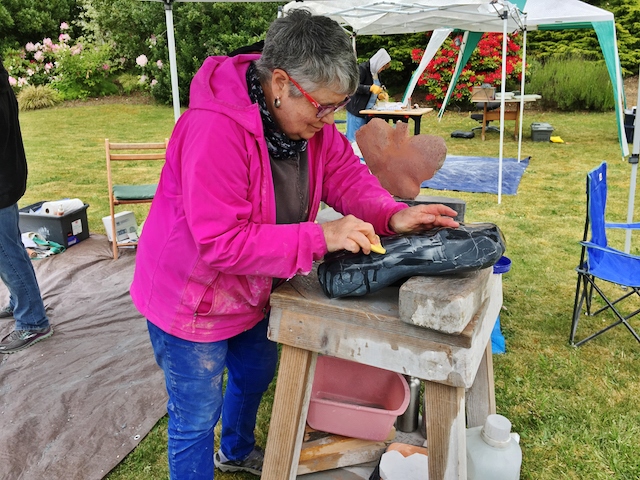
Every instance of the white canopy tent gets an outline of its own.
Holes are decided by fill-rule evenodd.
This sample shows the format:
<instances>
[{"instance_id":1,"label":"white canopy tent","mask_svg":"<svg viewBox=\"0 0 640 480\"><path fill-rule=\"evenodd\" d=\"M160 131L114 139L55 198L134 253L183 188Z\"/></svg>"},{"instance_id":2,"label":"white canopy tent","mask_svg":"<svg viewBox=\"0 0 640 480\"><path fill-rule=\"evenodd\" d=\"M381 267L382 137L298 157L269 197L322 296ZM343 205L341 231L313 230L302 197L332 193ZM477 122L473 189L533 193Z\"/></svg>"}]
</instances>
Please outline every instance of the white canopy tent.
<instances>
[{"instance_id":1,"label":"white canopy tent","mask_svg":"<svg viewBox=\"0 0 640 480\"><path fill-rule=\"evenodd\" d=\"M523 13L524 24L522 28L524 41L523 55L526 55L526 34L528 30L545 30L593 28L598 38L606 63L612 85L615 102L619 140L622 156L627 156L629 151L624 132L624 108L625 102L622 76L617 47L614 17L612 13L577 0L510 0L518 6ZM448 101L451 91L457 80L461 71L481 37L479 33L471 33L472 37L465 47L460 49L459 61L453 76L451 84L440 113L441 116ZM465 29L470 32L474 29Z\"/></svg>"}]
</instances>

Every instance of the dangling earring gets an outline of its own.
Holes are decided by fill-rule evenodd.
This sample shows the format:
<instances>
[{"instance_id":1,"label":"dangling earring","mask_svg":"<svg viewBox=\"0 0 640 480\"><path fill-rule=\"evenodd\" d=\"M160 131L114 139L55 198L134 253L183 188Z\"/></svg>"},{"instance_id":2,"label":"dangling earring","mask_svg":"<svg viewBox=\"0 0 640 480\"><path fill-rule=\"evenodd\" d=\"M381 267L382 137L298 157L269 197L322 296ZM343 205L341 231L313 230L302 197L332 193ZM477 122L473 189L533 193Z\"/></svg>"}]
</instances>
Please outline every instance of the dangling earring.
<instances>
[{"instance_id":1,"label":"dangling earring","mask_svg":"<svg viewBox=\"0 0 640 480\"><path fill-rule=\"evenodd\" d=\"M276 97L274 100L274 107L276 108L280 108L281 104L281 101L279 97Z\"/></svg>"}]
</instances>

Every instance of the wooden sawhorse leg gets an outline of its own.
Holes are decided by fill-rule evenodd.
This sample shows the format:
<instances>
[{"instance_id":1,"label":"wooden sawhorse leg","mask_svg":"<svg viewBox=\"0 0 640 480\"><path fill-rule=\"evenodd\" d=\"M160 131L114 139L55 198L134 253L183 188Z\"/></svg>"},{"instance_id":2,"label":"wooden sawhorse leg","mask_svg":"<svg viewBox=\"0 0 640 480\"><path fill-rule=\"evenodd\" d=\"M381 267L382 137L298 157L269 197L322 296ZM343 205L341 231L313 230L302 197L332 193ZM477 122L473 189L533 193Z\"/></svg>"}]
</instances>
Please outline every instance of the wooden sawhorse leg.
<instances>
[{"instance_id":1,"label":"wooden sawhorse leg","mask_svg":"<svg viewBox=\"0 0 640 480\"><path fill-rule=\"evenodd\" d=\"M429 479L448 480L467 480L466 447L466 434L467 420L469 427L484 425L487 416L496 412L491 342L489 340L471 388L466 393L464 387L454 387L425 380L425 407L427 442L429 453Z\"/></svg>"},{"instance_id":2,"label":"wooden sawhorse leg","mask_svg":"<svg viewBox=\"0 0 640 480\"><path fill-rule=\"evenodd\" d=\"M262 480L292 480L296 479L314 373L317 357L316 353L282 344L280 363L266 448L262 476Z\"/></svg>"}]
</instances>

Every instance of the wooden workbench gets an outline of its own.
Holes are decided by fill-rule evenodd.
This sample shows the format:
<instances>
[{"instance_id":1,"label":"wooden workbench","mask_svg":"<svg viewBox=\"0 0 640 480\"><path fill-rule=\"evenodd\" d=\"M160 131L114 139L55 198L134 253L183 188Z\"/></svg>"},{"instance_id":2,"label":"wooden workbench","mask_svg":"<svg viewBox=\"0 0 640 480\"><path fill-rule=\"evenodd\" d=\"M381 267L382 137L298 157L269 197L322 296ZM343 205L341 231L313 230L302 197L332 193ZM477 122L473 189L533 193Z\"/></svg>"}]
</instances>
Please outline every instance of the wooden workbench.
<instances>
[{"instance_id":1,"label":"wooden workbench","mask_svg":"<svg viewBox=\"0 0 640 480\"><path fill-rule=\"evenodd\" d=\"M376 110L372 109L368 110L362 110L358 113L365 115L371 118L380 118L386 121L390 120L394 122L399 120L407 123L410 118L414 120L414 135L418 135L420 132L420 125L422 116L434 110L431 108L410 108L412 109L400 110Z\"/></svg>"},{"instance_id":2,"label":"wooden workbench","mask_svg":"<svg viewBox=\"0 0 640 480\"><path fill-rule=\"evenodd\" d=\"M323 294L314 271L309 276L295 278L272 293L269 338L282 344L282 350L262 478L268 480L292 480L296 478L316 361L318 353L346 359L417 377L425 380L427 438L429 451L429 480L466 479L466 427L482 425L488 415L495 412L490 335L502 305L501 275L482 275L484 283L477 287L490 293L467 326L459 335L449 335L403 322L399 318L398 300L399 288L390 287L363 298L329 299Z\"/></svg>"},{"instance_id":3,"label":"wooden workbench","mask_svg":"<svg viewBox=\"0 0 640 480\"><path fill-rule=\"evenodd\" d=\"M511 120L515 121L514 132L514 139L517 140L520 129L521 115L522 117L521 106L521 101L520 97L512 97L514 98L505 99L505 104L504 121ZM499 108L492 110L488 110L488 103L500 103L500 100L489 100L477 99L473 102L483 105L483 117L481 135L482 140L484 141L487 124L491 121L500 121L501 115L501 109ZM537 95L525 95L524 103L536 101L540 96ZM511 104L512 108L508 109Z\"/></svg>"}]
</instances>

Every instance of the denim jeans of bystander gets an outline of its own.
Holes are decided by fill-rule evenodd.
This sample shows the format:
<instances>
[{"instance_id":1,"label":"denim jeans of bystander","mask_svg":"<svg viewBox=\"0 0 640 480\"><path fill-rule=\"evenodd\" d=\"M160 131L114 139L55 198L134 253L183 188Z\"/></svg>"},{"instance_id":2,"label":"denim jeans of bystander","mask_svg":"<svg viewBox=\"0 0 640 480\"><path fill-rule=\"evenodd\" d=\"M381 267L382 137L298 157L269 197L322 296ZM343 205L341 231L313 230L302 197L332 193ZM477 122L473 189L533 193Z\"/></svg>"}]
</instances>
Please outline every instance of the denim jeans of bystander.
<instances>
[{"instance_id":1,"label":"denim jeans of bystander","mask_svg":"<svg viewBox=\"0 0 640 480\"><path fill-rule=\"evenodd\" d=\"M0 277L9 290L10 297L9 306L13 311L15 322L15 330L40 330L48 327L49 323L34 270L30 259L22 242L19 226L19 213L17 203L8 207L0 209Z\"/></svg>"}]
</instances>

